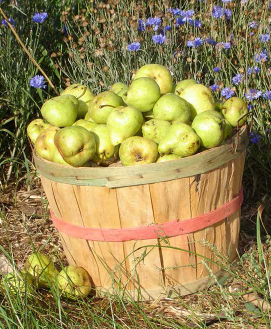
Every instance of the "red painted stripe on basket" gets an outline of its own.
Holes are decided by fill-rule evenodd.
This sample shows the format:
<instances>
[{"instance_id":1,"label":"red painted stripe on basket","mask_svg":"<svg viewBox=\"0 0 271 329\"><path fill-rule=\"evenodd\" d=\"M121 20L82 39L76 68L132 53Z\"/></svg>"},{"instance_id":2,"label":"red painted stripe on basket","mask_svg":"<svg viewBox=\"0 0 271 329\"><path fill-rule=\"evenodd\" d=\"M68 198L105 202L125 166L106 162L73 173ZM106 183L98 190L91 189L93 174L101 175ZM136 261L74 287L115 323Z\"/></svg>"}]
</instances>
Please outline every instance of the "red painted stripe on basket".
<instances>
[{"instance_id":1,"label":"red painted stripe on basket","mask_svg":"<svg viewBox=\"0 0 271 329\"><path fill-rule=\"evenodd\" d=\"M181 221L175 220L160 225L154 224L147 226L128 228L113 229L107 228L90 228L74 225L66 222L61 219L56 217L51 210L51 217L55 228L69 236L86 240L95 241L120 242L135 240L139 240L156 239L160 237L172 237L192 233L213 225L219 222L233 214L239 209L243 201L243 192L241 188L239 195L215 210L200 216Z\"/></svg>"}]
</instances>

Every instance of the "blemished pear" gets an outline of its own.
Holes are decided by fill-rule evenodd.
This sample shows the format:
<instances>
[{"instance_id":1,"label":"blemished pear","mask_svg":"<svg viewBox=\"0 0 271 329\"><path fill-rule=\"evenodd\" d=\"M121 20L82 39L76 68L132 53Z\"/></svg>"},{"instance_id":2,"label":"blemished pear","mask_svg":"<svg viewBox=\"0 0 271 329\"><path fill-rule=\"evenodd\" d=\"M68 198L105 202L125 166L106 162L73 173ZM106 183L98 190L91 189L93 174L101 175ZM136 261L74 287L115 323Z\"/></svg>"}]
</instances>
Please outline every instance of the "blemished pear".
<instances>
[{"instance_id":1,"label":"blemished pear","mask_svg":"<svg viewBox=\"0 0 271 329\"><path fill-rule=\"evenodd\" d=\"M177 83L175 88L174 93L175 95L180 96L181 93L188 87L197 83L194 79L186 79L184 80L183 80Z\"/></svg>"},{"instance_id":2,"label":"blemished pear","mask_svg":"<svg viewBox=\"0 0 271 329\"><path fill-rule=\"evenodd\" d=\"M143 137L147 138L151 140L152 140L158 144L164 137L167 133L168 130L171 125L172 124L168 121L159 119L152 119L148 121L147 121L142 125L142 129Z\"/></svg>"},{"instance_id":3,"label":"blemished pear","mask_svg":"<svg viewBox=\"0 0 271 329\"><path fill-rule=\"evenodd\" d=\"M79 84L73 84L69 86L66 89L61 92L61 95L65 95L67 94L75 96L78 100L79 104L78 109L77 119L84 118L88 110L89 103L94 97L93 93L91 91L87 86Z\"/></svg>"},{"instance_id":4,"label":"blemished pear","mask_svg":"<svg viewBox=\"0 0 271 329\"><path fill-rule=\"evenodd\" d=\"M80 119L76 121L73 125L74 126L80 126L85 128L89 131L91 131L96 125L97 127L97 123L83 119Z\"/></svg>"},{"instance_id":5,"label":"blemished pear","mask_svg":"<svg viewBox=\"0 0 271 329\"><path fill-rule=\"evenodd\" d=\"M3 276L1 281L1 285L4 290L8 290L10 292L15 295L15 294L24 295L24 294L34 292L35 288L35 284L33 276L29 274L30 273L23 271L19 271L21 272L12 272L7 274Z\"/></svg>"},{"instance_id":6,"label":"blemished pear","mask_svg":"<svg viewBox=\"0 0 271 329\"><path fill-rule=\"evenodd\" d=\"M156 103L153 109L153 114L155 119L160 119L169 121L173 121L178 120L179 122L183 122L185 123L190 120L191 114L191 105L185 100L171 93L170 93L163 95Z\"/></svg>"},{"instance_id":7,"label":"blemished pear","mask_svg":"<svg viewBox=\"0 0 271 329\"><path fill-rule=\"evenodd\" d=\"M181 157L185 157L190 156L194 154L198 151L200 144L200 139L194 131L190 126L184 123L179 122L172 125L167 132L166 136L161 140L158 146L158 150L161 156L167 155L169 154L173 154L177 155Z\"/></svg>"},{"instance_id":8,"label":"blemished pear","mask_svg":"<svg viewBox=\"0 0 271 329\"><path fill-rule=\"evenodd\" d=\"M160 97L160 89L157 83L153 79L145 77L138 78L133 80L127 91L127 95L123 97L124 102L128 105L136 108L142 112L146 112L151 110Z\"/></svg>"},{"instance_id":9,"label":"blemished pear","mask_svg":"<svg viewBox=\"0 0 271 329\"><path fill-rule=\"evenodd\" d=\"M36 119L32 121L31 121L27 127L27 134L33 144L35 144L35 142L37 138L40 134L42 132L47 128L51 126L50 124L46 123L41 119Z\"/></svg>"},{"instance_id":10,"label":"blemished pear","mask_svg":"<svg viewBox=\"0 0 271 329\"><path fill-rule=\"evenodd\" d=\"M71 126L76 120L78 112L79 103L76 97L72 95L65 95L54 97L46 101L42 106L41 111L42 117L52 125L56 126L61 127Z\"/></svg>"},{"instance_id":11,"label":"blemished pear","mask_svg":"<svg viewBox=\"0 0 271 329\"><path fill-rule=\"evenodd\" d=\"M70 265L62 269L57 278L58 286L61 291L62 295L68 298L73 299L77 299L80 297L87 297L92 290L92 286L90 277L87 271L83 267L75 266Z\"/></svg>"},{"instance_id":12,"label":"blemished pear","mask_svg":"<svg viewBox=\"0 0 271 329\"><path fill-rule=\"evenodd\" d=\"M122 98L115 93L111 91L106 91L101 93L94 97L94 99L90 102L88 111L90 116L93 121L100 124L105 123L111 111L116 107L124 105Z\"/></svg>"},{"instance_id":13,"label":"blemished pear","mask_svg":"<svg viewBox=\"0 0 271 329\"><path fill-rule=\"evenodd\" d=\"M233 127L237 127L238 121L239 119L239 126L241 126L246 122L247 118L246 114L248 113L247 105L241 98L237 97L232 97L225 102L222 107L222 112L224 116Z\"/></svg>"},{"instance_id":14,"label":"blemished pear","mask_svg":"<svg viewBox=\"0 0 271 329\"><path fill-rule=\"evenodd\" d=\"M116 82L118 83L113 84L110 89L110 91L114 92L115 93L119 96L121 97L125 95L123 94L126 94L128 90L128 86L124 83L120 82Z\"/></svg>"},{"instance_id":15,"label":"blemished pear","mask_svg":"<svg viewBox=\"0 0 271 329\"><path fill-rule=\"evenodd\" d=\"M58 272L53 263L51 259L46 255L40 252L36 252L28 256L28 257L25 263L25 268L28 273L32 275L38 287L48 287L51 285L53 285L57 278Z\"/></svg>"},{"instance_id":16,"label":"blemished pear","mask_svg":"<svg viewBox=\"0 0 271 329\"><path fill-rule=\"evenodd\" d=\"M157 160L158 152L157 144L151 140L143 137L138 136L134 136L124 140L121 144L119 151L119 155L121 162L124 166L129 166L147 164L153 163Z\"/></svg>"},{"instance_id":17,"label":"blemished pear","mask_svg":"<svg viewBox=\"0 0 271 329\"><path fill-rule=\"evenodd\" d=\"M96 144L95 139L93 134L85 128L80 126L73 126L69 127L66 127L58 131L55 136L54 141L55 144L62 157L66 162L72 166L77 167L83 166L87 162L92 159L95 154L96 150Z\"/></svg>"},{"instance_id":18,"label":"blemished pear","mask_svg":"<svg viewBox=\"0 0 271 329\"><path fill-rule=\"evenodd\" d=\"M215 102L213 96L211 92L208 88L201 84L194 84L184 89L180 96L182 98L192 105L191 110L192 108L191 118L194 119L196 115L202 112L211 110L215 110Z\"/></svg>"},{"instance_id":19,"label":"blemished pear","mask_svg":"<svg viewBox=\"0 0 271 329\"><path fill-rule=\"evenodd\" d=\"M126 139L134 135L138 132L142 125L143 121L143 116L141 112L137 109L131 106L127 106L123 107L119 107L113 110L108 117L107 122L107 126L109 130L110 138L113 145L117 145L121 143Z\"/></svg>"},{"instance_id":20,"label":"blemished pear","mask_svg":"<svg viewBox=\"0 0 271 329\"><path fill-rule=\"evenodd\" d=\"M143 77L147 77L153 79L158 85L160 89L160 92L162 95L168 93L172 92L173 84L173 82L172 77L170 72L165 66L158 64L147 64L143 66L136 72L134 79L137 79Z\"/></svg>"},{"instance_id":21,"label":"blemished pear","mask_svg":"<svg viewBox=\"0 0 271 329\"><path fill-rule=\"evenodd\" d=\"M47 160L52 161L53 155L56 148L54 141L55 133L61 129L55 126L50 126L40 133L35 142L35 149L38 155L43 158Z\"/></svg>"},{"instance_id":22,"label":"blemished pear","mask_svg":"<svg viewBox=\"0 0 271 329\"><path fill-rule=\"evenodd\" d=\"M169 155L160 156L157 161L157 163L169 161L180 159L181 157L177 155L173 154L167 154Z\"/></svg>"},{"instance_id":23,"label":"blemished pear","mask_svg":"<svg viewBox=\"0 0 271 329\"><path fill-rule=\"evenodd\" d=\"M196 116L192 123L192 127L200 138L201 145L205 148L210 148L215 147L221 144L224 139L225 120L222 114L216 111L206 111L201 113Z\"/></svg>"}]
</instances>

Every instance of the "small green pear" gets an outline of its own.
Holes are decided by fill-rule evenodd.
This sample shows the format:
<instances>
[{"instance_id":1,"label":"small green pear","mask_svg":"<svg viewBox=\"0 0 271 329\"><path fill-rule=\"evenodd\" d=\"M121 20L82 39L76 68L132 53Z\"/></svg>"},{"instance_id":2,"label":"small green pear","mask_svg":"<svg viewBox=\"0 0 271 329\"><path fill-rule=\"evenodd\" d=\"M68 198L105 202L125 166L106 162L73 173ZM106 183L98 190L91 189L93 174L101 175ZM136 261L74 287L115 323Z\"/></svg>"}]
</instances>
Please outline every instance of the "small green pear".
<instances>
[{"instance_id":1,"label":"small green pear","mask_svg":"<svg viewBox=\"0 0 271 329\"><path fill-rule=\"evenodd\" d=\"M101 93L94 97L94 99L90 102L89 107L89 112L90 116L94 122L102 124L102 123L106 123L106 121L110 113L113 109L118 107L124 105L122 98L113 92L111 91L106 91Z\"/></svg>"},{"instance_id":2,"label":"small green pear","mask_svg":"<svg viewBox=\"0 0 271 329\"><path fill-rule=\"evenodd\" d=\"M57 278L58 272L50 258L46 255L40 252L35 252L28 257L25 263L25 268L27 272L31 275L32 275L38 286L39 287L50 287L50 285L53 285Z\"/></svg>"},{"instance_id":3,"label":"small green pear","mask_svg":"<svg viewBox=\"0 0 271 329\"><path fill-rule=\"evenodd\" d=\"M170 72L165 66L157 64L147 64L143 66L136 72L134 79L142 78L143 77L147 77L152 79L158 84L161 94L161 95L172 92L173 82L172 77Z\"/></svg>"},{"instance_id":4,"label":"small green pear","mask_svg":"<svg viewBox=\"0 0 271 329\"><path fill-rule=\"evenodd\" d=\"M186 101L180 97L170 93L167 94L163 95L156 103L153 109L153 114L155 119L160 119L170 121L179 120L179 122L184 122L184 123L190 120L191 114L191 105Z\"/></svg>"},{"instance_id":5,"label":"small green pear","mask_svg":"<svg viewBox=\"0 0 271 329\"><path fill-rule=\"evenodd\" d=\"M27 134L33 144L35 144L35 142L40 133L44 131L47 128L51 126L50 124L46 123L41 119L36 119L32 121L31 121L27 127Z\"/></svg>"},{"instance_id":6,"label":"small green pear","mask_svg":"<svg viewBox=\"0 0 271 329\"><path fill-rule=\"evenodd\" d=\"M91 113L87 112L84 118L84 120L92 122L95 122L91 119L90 115L90 114Z\"/></svg>"},{"instance_id":7,"label":"small green pear","mask_svg":"<svg viewBox=\"0 0 271 329\"><path fill-rule=\"evenodd\" d=\"M38 155L43 158L47 160L52 161L53 155L56 148L54 141L55 133L61 129L55 126L49 126L51 127L45 129L37 138L35 142L35 149Z\"/></svg>"},{"instance_id":8,"label":"small green pear","mask_svg":"<svg viewBox=\"0 0 271 329\"><path fill-rule=\"evenodd\" d=\"M237 97L232 97L225 102L222 107L222 112L224 116L233 127L237 127L238 121L240 119L241 119L239 122L239 126L241 126L246 122L247 118L246 114L248 113L247 105L241 98Z\"/></svg>"},{"instance_id":9,"label":"small green pear","mask_svg":"<svg viewBox=\"0 0 271 329\"><path fill-rule=\"evenodd\" d=\"M160 91L159 86L154 80L150 78L142 77L143 78L138 78L132 81L131 85L129 87L127 92L127 96L123 96L124 102L129 106L135 107L142 112L146 112L151 110L160 97Z\"/></svg>"},{"instance_id":10,"label":"small green pear","mask_svg":"<svg viewBox=\"0 0 271 329\"><path fill-rule=\"evenodd\" d=\"M85 128L80 126L72 126L70 127L66 127L58 131L55 136L54 141L55 144L63 159L69 164L75 167L79 167L83 165L87 162L92 159L95 154L96 150L96 144L95 139L93 134Z\"/></svg>"},{"instance_id":11,"label":"small green pear","mask_svg":"<svg viewBox=\"0 0 271 329\"><path fill-rule=\"evenodd\" d=\"M180 95L180 97L184 99L189 103L192 105L192 111L191 116L192 120L194 119L196 115L202 112L210 110L215 110L215 102L211 91L205 86L201 84L193 84L183 90L183 91Z\"/></svg>"},{"instance_id":12,"label":"small green pear","mask_svg":"<svg viewBox=\"0 0 271 329\"><path fill-rule=\"evenodd\" d=\"M92 290L92 286L90 277L88 273L84 268L70 265L62 269L57 278L58 286L61 291L62 291L62 295L68 298L73 299L77 299L80 297L87 297Z\"/></svg>"},{"instance_id":13,"label":"small green pear","mask_svg":"<svg viewBox=\"0 0 271 329\"><path fill-rule=\"evenodd\" d=\"M192 127L196 132L199 137L200 137L201 145L206 148L210 148L215 147L221 144L224 139L225 120L222 114L216 111L206 111L198 114L195 118L192 123Z\"/></svg>"},{"instance_id":14,"label":"small green pear","mask_svg":"<svg viewBox=\"0 0 271 329\"><path fill-rule=\"evenodd\" d=\"M131 106L122 106L112 110L108 117L107 122L107 126L109 130L110 138L113 145L117 145L121 143L126 139L134 135L138 132L142 125L143 121L143 115L138 109Z\"/></svg>"},{"instance_id":15,"label":"small green pear","mask_svg":"<svg viewBox=\"0 0 271 329\"><path fill-rule=\"evenodd\" d=\"M63 91L62 90L61 95L67 95L67 94L75 96L78 100L79 104L78 109L77 119L84 118L88 110L89 103L94 97L93 93L91 91L87 86L79 84L72 84Z\"/></svg>"},{"instance_id":16,"label":"small green pear","mask_svg":"<svg viewBox=\"0 0 271 329\"><path fill-rule=\"evenodd\" d=\"M181 93L188 87L197 83L194 79L187 79L183 80L177 83L176 88L175 86L174 94L178 96L180 96Z\"/></svg>"},{"instance_id":17,"label":"small green pear","mask_svg":"<svg viewBox=\"0 0 271 329\"><path fill-rule=\"evenodd\" d=\"M80 119L76 121L72 126L80 126L85 128L89 131L90 131L95 127L97 126L97 123L90 121L88 121L84 119Z\"/></svg>"},{"instance_id":18,"label":"small green pear","mask_svg":"<svg viewBox=\"0 0 271 329\"><path fill-rule=\"evenodd\" d=\"M200 146L200 139L194 131L190 126L184 123L179 122L172 125L168 130L166 135L160 142L158 148L160 155L164 155L173 154L177 155L181 157L185 157L190 156L196 153Z\"/></svg>"},{"instance_id":19,"label":"small green pear","mask_svg":"<svg viewBox=\"0 0 271 329\"><path fill-rule=\"evenodd\" d=\"M23 271L17 272L12 272L2 277L1 283L1 287L5 290L7 290L13 294L25 295L23 294L28 293L34 292L35 288L35 285L33 276L29 274L29 273L22 270Z\"/></svg>"},{"instance_id":20,"label":"small green pear","mask_svg":"<svg viewBox=\"0 0 271 329\"><path fill-rule=\"evenodd\" d=\"M157 163L169 161L180 159L181 157L177 155L173 154L167 154L169 155L160 156L157 161Z\"/></svg>"},{"instance_id":21,"label":"small green pear","mask_svg":"<svg viewBox=\"0 0 271 329\"><path fill-rule=\"evenodd\" d=\"M126 139L122 142L119 151L119 155L121 162L124 166L131 166L136 165L147 164L155 162L157 158L158 154L157 144L151 140L143 137L138 136L134 136Z\"/></svg>"},{"instance_id":22,"label":"small green pear","mask_svg":"<svg viewBox=\"0 0 271 329\"><path fill-rule=\"evenodd\" d=\"M168 121L159 119L152 119L148 121L147 121L142 125L142 129L143 137L147 138L151 140L152 140L158 144L159 144L162 138L166 135L168 130L171 125L172 124Z\"/></svg>"},{"instance_id":23,"label":"small green pear","mask_svg":"<svg viewBox=\"0 0 271 329\"><path fill-rule=\"evenodd\" d=\"M128 86L124 83L120 82L116 82L118 83L113 84L110 89L110 91L114 92L115 93L119 96L121 97L125 95L126 94L128 90Z\"/></svg>"},{"instance_id":24,"label":"small green pear","mask_svg":"<svg viewBox=\"0 0 271 329\"><path fill-rule=\"evenodd\" d=\"M56 126L61 127L71 126L76 120L78 111L79 103L76 97L72 95L65 95L54 97L46 101L43 105L41 109L41 113L44 119L48 121L52 125Z\"/></svg>"}]
</instances>

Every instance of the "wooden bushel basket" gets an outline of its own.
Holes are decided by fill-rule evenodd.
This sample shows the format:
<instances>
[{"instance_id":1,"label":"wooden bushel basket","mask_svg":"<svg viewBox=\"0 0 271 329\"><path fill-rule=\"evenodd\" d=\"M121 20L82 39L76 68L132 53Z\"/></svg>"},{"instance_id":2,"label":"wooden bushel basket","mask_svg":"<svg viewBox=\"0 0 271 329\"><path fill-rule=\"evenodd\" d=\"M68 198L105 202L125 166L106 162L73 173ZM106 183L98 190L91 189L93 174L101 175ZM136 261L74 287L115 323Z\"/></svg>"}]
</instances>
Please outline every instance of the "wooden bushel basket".
<instances>
[{"instance_id":1,"label":"wooden bushel basket","mask_svg":"<svg viewBox=\"0 0 271 329\"><path fill-rule=\"evenodd\" d=\"M135 298L146 299L155 298L161 294L165 296L184 295L209 287L214 281L214 275L219 279L224 272L215 255L219 254L231 262L236 258L239 235L242 179L246 149L248 142L248 127L242 127L237 135L220 146L197 154L190 157L168 162L137 166L84 167L76 168L52 163L34 155L36 167L40 174L43 187L49 202L53 221L60 234L65 254L70 264L84 267L89 272L98 295L105 292L117 293L121 288Z\"/></svg>"}]
</instances>

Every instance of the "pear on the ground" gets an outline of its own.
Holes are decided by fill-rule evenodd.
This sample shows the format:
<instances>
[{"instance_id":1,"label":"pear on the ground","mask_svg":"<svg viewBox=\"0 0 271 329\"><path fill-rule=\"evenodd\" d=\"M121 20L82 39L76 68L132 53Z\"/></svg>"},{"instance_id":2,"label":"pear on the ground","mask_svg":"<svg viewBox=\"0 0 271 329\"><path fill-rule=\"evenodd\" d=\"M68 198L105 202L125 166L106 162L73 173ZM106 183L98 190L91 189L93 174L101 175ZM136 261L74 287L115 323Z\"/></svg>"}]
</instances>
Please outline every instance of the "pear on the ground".
<instances>
[{"instance_id":1,"label":"pear on the ground","mask_svg":"<svg viewBox=\"0 0 271 329\"><path fill-rule=\"evenodd\" d=\"M211 92L208 88L201 84L194 84L190 86L184 89L184 90L180 95L180 97L184 99L189 103L192 105L192 111L191 116L192 120L194 119L196 115L202 112L211 110L215 110L215 103L214 98Z\"/></svg>"},{"instance_id":2,"label":"pear on the ground","mask_svg":"<svg viewBox=\"0 0 271 329\"><path fill-rule=\"evenodd\" d=\"M87 297L90 292L91 292L92 288L91 280L89 275L87 271L83 267L75 266L70 265L62 269L57 278L58 286L61 291L63 296L72 299L77 299L80 297Z\"/></svg>"},{"instance_id":3,"label":"pear on the ground","mask_svg":"<svg viewBox=\"0 0 271 329\"><path fill-rule=\"evenodd\" d=\"M40 134L42 132L47 128L51 126L50 124L46 123L41 119L36 119L32 121L31 121L27 127L27 134L33 144L35 144L35 142L37 138Z\"/></svg>"},{"instance_id":4,"label":"pear on the ground","mask_svg":"<svg viewBox=\"0 0 271 329\"><path fill-rule=\"evenodd\" d=\"M191 105L185 100L171 93L170 93L163 95L156 103L153 109L153 114L155 119L160 119L169 121L173 121L178 120L179 122L183 122L185 123L190 120L191 114Z\"/></svg>"},{"instance_id":5,"label":"pear on the ground","mask_svg":"<svg viewBox=\"0 0 271 329\"><path fill-rule=\"evenodd\" d=\"M193 121L192 127L196 132L199 137L200 137L201 145L206 148L210 148L215 147L221 144L224 139L225 120L222 114L216 111L206 111L197 115Z\"/></svg>"},{"instance_id":6,"label":"pear on the ground","mask_svg":"<svg viewBox=\"0 0 271 329\"><path fill-rule=\"evenodd\" d=\"M192 85L197 84L197 82L193 79L187 79L183 80L177 83L176 88L175 86L174 94L178 96L180 96L181 93L188 87Z\"/></svg>"},{"instance_id":7,"label":"pear on the ground","mask_svg":"<svg viewBox=\"0 0 271 329\"><path fill-rule=\"evenodd\" d=\"M78 112L79 103L76 97L72 95L65 95L54 97L46 101L43 105L41 109L41 113L44 119L48 121L52 125L56 126L61 127L71 126L76 120Z\"/></svg>"},{"instance_id":8,"label":"pear on the ground","mask_svg":"<svg viewBox=\"0 0 271 329\"><path fill-rule=\"evenodd\" d=\"M35 252L28 257L25 263L25 268L28 273L32 275L38 287L49 287L54 284L57 278L58 272L53 263L51 259L46 255L40 252Z\"/></svg>"},{"instance_id":9,"label":"pear on the ground","mask_svg":"<svg viewBox=\"0 0 271 329\"><path fill-rule=\"evenodd\" d=\"M134 79L142 78L143 77L147 77L153 79L158 85L160 89L160 93L163 94L161 95L172 92L173 84L173 82L172 77L170 72L165 66L157 64L147 64L143 66L136 72Z\"/></svg>"},{"instance_id":10,"label":"pear on the ground","mask_svg":"<svg viewBox=\"0 0 271 329\"><path fill-rule=\"evenodd\" d=\"M199 148L200 144L199 138L192 128L188 125L184 123L179 122L172 125L167 132L166 136L160 141L158 148L160 155L164 155L173 154L177 155L181 157L186 157L195 154Z\"/></svg>"},{"instance_id":11,"label":"pear on the ground","mask_svg":"<svg viewBox=\"0 0 271 329\"><path fill-rule=\"evenodd\" d=\"M180 159L181 157L177 155L173 154L167 154L169 155L160 156L157 161L157 163L169 161Z\"/></svg>"},{"instance_id":12,"label":"pear on the ground","mask_svg":"<svg viewBox=\"0 0 271 329\"><path fill-rule=\"evenodd\" d=\"M107 122L107 126L109 130L110 138L113 145L117 145L121 143L126 139L134 135L138 132L142 125L143 121L143 115L138 109L131 106L122 106L112 110L108 117Z\"/></svg>"},{"instance_id":13,"label":"pear on the ground","mask_svg":"<svg viewBox=\"0 0 271 329\"><path fill-rule=\"evenodd\" d=\"M148 121L147 121L142 125L142 129L143 137L147 138L151 140L152 140L158 144L160 143L161 139L163 139L165 135L166 135L168 130L171 125L172 124L168 121L159 119L152 119Z\"/></svg>"},{"instance_id":14,"label":"pear on the ground","mask_svg":"<svg viewBox=\"0 0 271 329\"><path fill-rule=\"evenodd\" d=\"M67 94L75 96L78 100L79 104L78 109L77 119L84 118L85 116L88 111L88 107L90 102L94 97L93 93L91 91L87 86L79 84L72 84L63 91L62 90L61 95L65 95Z\"/></svg>"},{"instance_id":15,"label":"pear on the ground","mask_svg":"<svg viewBox=\"0 0 271 329\"><path fill-rule=\"evenodd\" d=\"M239 122L239 126L241 126L246 122L247 118L246 114L248 113L247 105L241 98L237 97L232 97L225 102L222 107L222 112L224 116L233 127L237 127L237 126Z\"/></svg>"},{"instance_id":16,"label":"pear on the ground","mask_svg":"<svg viewBox=\"0 0 271 329\"><path fill-rule=\"evenodd\" d=\"M17 272L13 272L9 273L2 277L1 284L1 286L6 292L7 290L13 294L17 294L22 295L26 294L33 292L35 288L35 284L33 276L29 274L29 273L22 270L23 271Z\"/></svg>"},{"instance_id":17,"label":"pear on the ground","mask_svg":"<svg viewBox=\"0 0 271 329\"><path fill-rule=\"evenodd\" d=\"M133 136L123 141L120 147L119 151L119 155L121 162L124 166L129 166L147 164L153 163L157 160L158 152L157 144L151 140L143 137L137 136Z\"/></svg>"},{"instance_id":18,"label":"pear on the ground","mask_svg":"<svg viewBox=\"0 0 271 329\"><path fill-rule=\"evenodd\" d=\"M120 82L116 82L118 83L113 84L110 89L110 91L114 92L115 93L119 96L121 97L125 95L126 94L128 90L128 86L124 83Z\"/></svg>"},{"instance_id":19,"label":"pear on the ground","mask_svg":"<svg viewBox=\"0 0 271 329\"><path fill-rule=\"evenodd\" d=\"M98 124L92 121L88 121L84 119L80 119L76 121L73 125L74 126L80 126L85 128L89 131L91 131L94 127L98 126L96 125Z\"/></svg>"},{"instance_id":20,"label":"pear on the ground","mask_svg":"<svg viewBox=\"0 0 271 329\"><path fill-rule=\"evenodd\" d=\"M55 126L49 126L51 127L45 129L37 138L35 142L35 149L38 155L43 158L47 160L52 161L53 155L56 148L54 141L55 133L61 129Z\"/></svg>"},{"instance_id":21,"label":"pear on the ground","mask_svg":"<svg viewBox=\"0 0 271 329\"><path fill-rule=\"evenodd\" d=\"M146 112L152 110L155 104L160 97L160 90L158 85L155 81L150 78L143 77L132 81L132 82L128 89L127 95L123 97L124 102L129 106L133 106L142 112Z\"/></svg>"},{"instance_id":22,"label":"pear on the ground","mask_svg":"<svg viewBox=\"0 0 271 329\"><path fill-rule=\"evenodd\" d=\"M111 91L106 91L101 93L94 97L94 98L90 103L88 112L93 121L100 124L105 123L111 111L116 107L124 105L122 98L115 93Z\"/></svg>"},{"instance_id":23,"label":"pear on the ground","mask_svg":"<svg viewBox=\"0 0 271 329\"><path fill-rule=\"evenodd\" d=\"M66 127L58 131L55 136L54 141L55 144L63 159L69 164L75 167L79 167L83 165L87 162L92 159L95 154L96 150L96 144L95 139L93 134L85 128L80 126L72 126L70 127Z\"/></svg>"}]
</instances>

